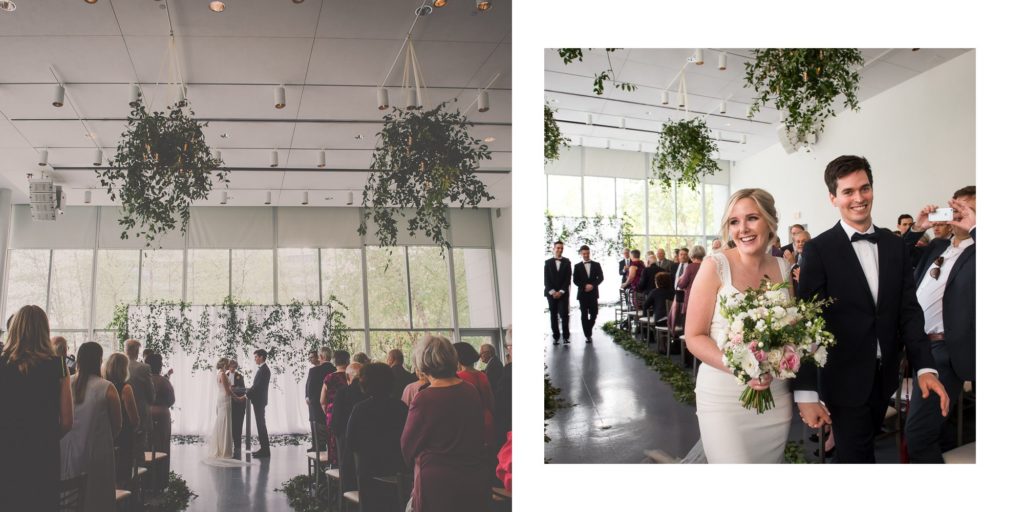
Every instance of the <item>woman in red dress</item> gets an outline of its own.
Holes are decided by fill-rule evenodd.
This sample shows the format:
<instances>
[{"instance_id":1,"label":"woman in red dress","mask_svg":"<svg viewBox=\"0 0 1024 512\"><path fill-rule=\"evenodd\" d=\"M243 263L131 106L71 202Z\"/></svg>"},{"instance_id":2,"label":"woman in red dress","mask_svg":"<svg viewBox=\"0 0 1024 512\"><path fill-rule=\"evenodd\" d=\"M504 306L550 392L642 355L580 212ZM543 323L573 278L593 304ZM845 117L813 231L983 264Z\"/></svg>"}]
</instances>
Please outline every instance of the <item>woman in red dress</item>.
<instances>
[{"instance_id":1,"label":"woman in red dress","mask_svg":"<svg viewBox=\"0 0 1024 512\"><path fill-rule=\"evenodd\" d=\"M331 432L333 404L336 393L339 389L349 384L346 375L346 370L350 361L350 354L344 350L335 350L333 354L333 359L336 371L327 375L324 379L320 400L321 406L325 413L327 420L328 431ZM336 440L334 435L328 435L328 459L332 464L336 464Z\"/></svg>"}]
</instances>

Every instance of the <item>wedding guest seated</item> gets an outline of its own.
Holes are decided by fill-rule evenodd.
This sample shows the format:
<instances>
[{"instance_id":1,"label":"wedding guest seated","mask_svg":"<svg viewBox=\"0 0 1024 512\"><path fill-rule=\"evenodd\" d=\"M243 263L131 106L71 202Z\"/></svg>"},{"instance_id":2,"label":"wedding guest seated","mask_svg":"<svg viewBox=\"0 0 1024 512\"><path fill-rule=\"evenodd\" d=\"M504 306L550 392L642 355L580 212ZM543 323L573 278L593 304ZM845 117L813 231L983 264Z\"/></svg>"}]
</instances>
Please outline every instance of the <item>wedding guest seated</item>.
<instances>
[{"instance_id":1,"label":"wedding guest seated","mask_svg":"<svg viewBox=\"0 0 1024 512\"><path fill-rule=\"evenodd\" d=\"M404 368L404 355L400 349L393 349L388 352L386 363L390 368L394 377L393 382L392 397L400 399L404 390L410 383L417 381L417 376Z\"/></svg>"},{"instance_id":2,"label":"wedding guest seated","mask_svg":"<svg viewBox=\"0 0 1024 512\"><path fill-rule=\"evenodd\" d=\"M154 478L157 488L164 488L168 484L171 431L171 423L170 408L175 402L175 396L174 389L170 381L162 375L163 359L160 354L153 353L145 358L145 363L151 367L151 378L155 393L154 402L150 404L150 414L153 424L153 428L151 440L152 450L168 454L168 458L163 460L158 466L154 466Z\"/></svg>"},{"instance_id":3,"label":"wedding guest seated","mask_svg":"<svg viewBox=\"0 0 1024 512\"><path fill-rule=\"evenodd\" d=\"M366 398L358 382L363 365L353 361L346 367L346 373L348 380L348 385L338 388L338 393L334 400L332 408L332 420L331 431L335 438L337 459L330 462L341 468L342 482L343 491L356 490L358 486L354 471L354 459L349 448L345 443L345 435L351 412L355 405Z\"/></svg>"},{"instance_id":4,"label":"wedding guest seated","mask_svg":"<svg viewBox=\"0 0 1024 512\"><path fill-rule=\"evenodd\" d=\"M642 270L640 280L637 286L637 291L645 294L654 289L655 285L655 281L654 280L657 273L663 271L660 267L656 265L656 259L653 253L649 251L647 256L646 263Z\"/></svg>"},{"instance_id":5,"label":"wedding guest seated","mask_svg":"<svg viewBox=\"0 0 1024 512\"><path fill-rule=\"evenodd\" d=\"M419 512L477 512L488 510L490 501L489 474L494 465L485 459L483 432L484 412L479 393L473 386L457 377L458 357L452 344L445 337L426 335L418 341L414 350L414 360L419 369L428 376L430 386L419 393L411 405L401 440L402 453L407 466L415 469L412 496L412 510Z\"/></svg>"},{"instance_id":6,"label":"wedding guest seated","mask_svg":"<svg viewBox=\"0 0 1024 512\"><path fill-rule=\"evenodd\" d=\"M124 353L116 352L109 356L104 366L103 377L109 381L120 391L121 415L124 420L121 429L114 435L114 445L117 450L117 455L115 459L115 475L117 486L122 489L126 488L131 475L135 445L135 437L140 421L140 416L137 408L133 387L129 382L128 365L129 359Z\"/></svg>"},{"instance_id":7,"label":"wedding guest seated","mask_svg":"<svg viewBox=\"0 0 1024 512\"><path fill-rule=\"evenodd\" d=\"M506 330L505 346L507 363L504 368L501 380L497 381L494 386L495 404L494 419L497 444L500 444L506 433L512 430L512 391L513 387L512 380L513 375L512 366L512 328L511 323Z\"/></svg>"},{"instance_id":8,"label":"wedding guest seated","mask_svg":"<svg viewBox=\"0 0 1024 512\"><path fill-rule=\"evenodd\" d=\"M633 308L638 308L640 304L638 303L637 294L637 290L640 278L645 267L644 263L640 259L640 250L633 249L630 253L630 260L625 281L621 284L620 288L629 291L629 295L633 303Z\"/></svg>"},{"instance_id":9,"label":"wedding guest seated","mask_svg":"<svg viewBox=\"0 0 1024 512\"><path fill-rule=\"evenodd\" d=\"M364 366L370 364L371 361L367 354L363 352L359 352L352 356L352 361Z\"/></svg>"},{"instance_id":10,"label":"wedding guest seated","mask_svg":"<svg viewBox=\"0 0 1024 512\"><path fill-rule=\"evenodd\" d=\"M473 368L473 364L479 360L479 355L473 346L464 342L454 343L458 359L457 377L471 384L478 390L484 410L484 443L490 448L495 448L493 419L494 403L493 392L486 374Z\"/></svg>"},{"instance_id":11,"label":"wedding guest seated","mask_svg":"<svg viewBox=\"0 0 1024 512\"><path fill-rule=\"evenodd\" d=\"M678 290L674 299L673 308L677 313L669 318L669 328L671 332L675 332L676 326L683 326L685 322L685 318L690 291L697 273L706 254L706 249L702 246L698 245L693 248L690 262L676 283Z\"/></svg>"},{"instance_id":12,"label":"wedding guest seated","mask_svg":"<svg viewBox=\"0 0 1024 512\"><path fill-rule=\"evenodd\" d=\"M55 336L51 338L51 342L56 353L62 360L67 368L68 374L73 376L76 371L76 357L72 354L68 355L68 344L66 339L62 336Z\"/></svg>"},{"instance_id":13,"label":"wedding guest seated","mask_svg":"<svg viewBox=\"0 0 1024 512\"><path fill-rule=\"evenodd\" d=\"M361 512L390 512L394 510L395 496L395 486L375 480L375 477L391 477L406 470L401 451L400 442L408 411L408 407L392 395L394 379L391 367L384 363L371 363L361 369L358 385L368 397L354 406L348 423L345 444L358 459L357 473L360 507Z\"/></svg>"},{"instance_id":14,"label":"wedding guest seated","mask_svg":"<svg viewBox=\"0 0 1024 512\"><path fill-rule=\"evenodd\" d=\"M62 360L54 351L50 341L48 320L44 311L37 306L23 306L9 323L7 343L0 354L0 502L2 510L56 510L58 503L61 459L60 438L72 428L73 416L69 378Z\"/></svg>"},{"instance_id":15,"label":"wedding guest seated","mask_svg":"<svg viewBox=\"0 0 1024 512\"><path fill-rule=\"evenodd\" d=\"M61 441L61 478L68 479L83 473L87 474L84 511L111 511L115 509L115 480L114 435L121 431L123 422L121 398L113 384L100 376L104 349L97 343L88 341L79 347L77 359L79 370L72 381L74 404L74 427Z\"/></svg>"},{"instance_id":16,"label":"wedding guest seated","mask_svg":"<svg viewBox=\"0 0 1024 512\"><path fill-rule=\"evenodd\" d=\"M321 407L326 416L326 424L330 430L333 424L333 404L339 390L348 384L348 379L346 372L350 362L350 355L348 351L342 350L335 350L333 354L333 361L336 371L327 375L324 379L321 391L320 400ZM328 460L333 461L336 457L336 439L333 435L328 438Z\"/></svg>"},{"instance_id":17,"label":"wedding guest seated","mask_svg":"<svg viewBox=\"0 0 1024 512\"><path fill-rule=\"evenodd\" d=\"M418 380L407 385L404 389L401 396L401 401L407 405L405 406L410 406L414 398L423 387L429 385L426 375L416 369L415 373L418 379Z\"/></svg>"}]
</instances>

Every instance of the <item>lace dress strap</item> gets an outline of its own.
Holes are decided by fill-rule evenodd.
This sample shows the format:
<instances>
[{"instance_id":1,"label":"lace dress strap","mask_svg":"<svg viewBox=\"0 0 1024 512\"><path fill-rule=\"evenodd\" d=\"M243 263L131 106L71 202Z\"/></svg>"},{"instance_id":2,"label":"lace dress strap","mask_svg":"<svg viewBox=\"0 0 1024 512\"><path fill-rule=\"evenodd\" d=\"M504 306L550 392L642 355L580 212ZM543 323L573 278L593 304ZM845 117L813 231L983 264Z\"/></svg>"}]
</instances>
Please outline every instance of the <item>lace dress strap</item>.
<instances>
[{"instance_id":1,"label":"lace dress strap","mask_svg":"<svg viewBox=\"0 0 1024 512\"><path fill-rule=\"evenodd\" d=\"M731 286L732 281L731 278L731 273L727 257L721 252L711 253L711 257L716 263L717 274L720 280L722 286Z\"/></svg>"},{"instance_id":2,"label":"lace dress strap","mask_svg":"<svg viewBox=\"0 0 1024 512\"><path fill-rule=\"evenodd\" d=\"M789 274L790 267L789 262L783 258L779 257L775 257L779 266L781 279L785 283L789 283L790 279L790 272Z\"/></svg>"}]
</instances>

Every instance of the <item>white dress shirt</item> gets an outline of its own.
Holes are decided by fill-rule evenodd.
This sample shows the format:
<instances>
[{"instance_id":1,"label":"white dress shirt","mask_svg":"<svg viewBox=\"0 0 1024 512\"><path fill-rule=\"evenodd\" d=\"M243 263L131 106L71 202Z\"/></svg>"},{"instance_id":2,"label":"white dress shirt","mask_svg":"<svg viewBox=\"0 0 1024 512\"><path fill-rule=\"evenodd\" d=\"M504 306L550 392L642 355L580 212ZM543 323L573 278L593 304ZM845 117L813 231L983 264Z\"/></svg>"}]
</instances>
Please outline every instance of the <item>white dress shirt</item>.
<instances>
[{"instance_id":1,"label":"white dress shirt","mask_svg":"<svg viewBox=\"0 0 1024 512\"><path fill-rule=\"evenodd\" d=\"M560 271L560 267L562 262L562 258L554 258L554 262L556 267L556 271ZM559 293L566 294L565 290L558 290ZM553 295L554 291L552 291L548 293L552 295Z\"/></svg>"},{"instance_id":2,"label":"white dress shirt","mask_svg":"<svg viewBox=\"0 0 1024 512\"><path fill-rule=\"evenodd\" d=\"M947 281L951 270L956 261L966 248L974 244L973 238L967 238L959 243L959 247L954 247L952 243L941 255L943 259L938 279L930 277L930 270L938 266L933 262L917 290L917 299L924 312L925 332L929 334L944 333L942 302Z\"/></svg>"},{"instance_id":3,"label":"white dress shirt","mask_svg":"<svg viewBox=\"0 0 1024 512\"><path fill-rule=\"evenodd\" d=\"M863 239L851 243L869 287L870 292L877 307L879 281L878 244ZM794 399L797 403L814 402L820 401L817 391L797 390L794 394ZM875 233L875 226L870 226L866 231L861 232L849 225L844 220L840 220L840 225L850 240L855 233L870 234ZM918 376L924 373L938 373L932 368L923 368L918 371ZM876 357L880 360L882 356L880 344L876 339Z\"/></svg>"},{"instance_id":4,"label":"white dress shirt","mask_svg":"<svg viewBox=\"0 0 1024 512\"><path fill-rule=\"evenodd\" d=\"M583 261L586 274L589 279L590 276L590 267L591 261Z\"/></svg>"},{"instance_id":5,"label":"white dress shirt","mask_svg":"<svg viewBox=\"0 0 1024 512\"><path fill-rule=\"evenodd\" d=\"M687 263L681 263L678 268L674 280L674 288L677 292L681 290L678 285L678 282L680 278L685 271L685 267L689 264Z\"/></svg>"}]
</instances>

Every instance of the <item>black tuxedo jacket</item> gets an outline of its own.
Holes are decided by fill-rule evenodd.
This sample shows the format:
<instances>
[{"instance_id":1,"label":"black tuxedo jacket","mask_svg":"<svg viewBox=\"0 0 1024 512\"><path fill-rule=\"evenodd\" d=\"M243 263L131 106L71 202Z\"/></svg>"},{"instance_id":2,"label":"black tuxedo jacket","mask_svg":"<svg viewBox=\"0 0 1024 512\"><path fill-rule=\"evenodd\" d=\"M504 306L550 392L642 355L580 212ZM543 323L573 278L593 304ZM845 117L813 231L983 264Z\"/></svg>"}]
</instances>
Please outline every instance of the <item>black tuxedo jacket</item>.
<instances>
[{"instance_id":1,"label":"black tuxedo jacket","mask_svg":"<svg viewBox=\"0 0 1024 512\"><path fill-rule=\"evenodd\" d=\"M244 394L245 388L245 379L237 370L234 374L233 382L231 382L231 388L233 392L240 394Z\"/></svg>"},{"instance_id":2,"label":"black tuxedo jacket","mask_svg":"<svg viewBox=\"0 0 1024 512\"><path fill-rule=\"evenodd\" d=\"M570 287L572 279L572 264L568 258L563 257L561 260L560 269L556 270L555 259L551 258L545 261L544 274L545 288L544 293L545 297L550 297L549 292L552 290L564 290L567 298L571 290Z\"/></svg>"},{"instance_id":3,"label":"black tuxedo jacket","mask_svg":"<svg viewBox=\"0 0 1024 512\"><path fill-rule=\"evenodd\" d=\"M336 371L336 367L327 361L315 367L312 367L309 371L306 386L306 397L309 401L309 407L312 415L317 418L325 417L320 402L321 391L324 384L324 380L327 375Z\"/></svg>"},{"instance_id":4,"label":"black tuxedo jacket","mask_svg":"<svg viewBox=\"0 0 1024 512\"><path fill-rule=\"evenodd\" d=\"M573 282L577 287L577 300L584 300L591 299L595 300L599 298L599 285L603 282L604 276L600 264L592 260L590 263L590 276L588 276L583 262L577 263L574 268L573 273ZM593 285L593 290L589 292L584 291L587 284Z\"/></svg>"},{"instance_id":5,"label":"black tuxedo jacket","mask_svg":"<svg viewBox=\"0 0 1024 512\"><path fill-rule=\"evenodd\" d=\"M618 261L618 269L621 280L624 283L628 277L629 259L623 259Z\"/></svg>"},{"instance_id":6,"label":"black tuxedo jacket","mask_svg":"<svg viewBox=\"0 0 1024 512\"><path fill-rule=\"evenodd\" d=\"M268 366L265 364L258 369L250 387L246 394L251 402L255 405L262 406L266 406L268 399L268 389L271 373Z\"/></svg>"},{"instance_id":7,"label":"black tuxedo jacket","mask_svg":"<svg viewBox=\"0 0 1024 512\"><path fill-rule=\"evenodd\" d=\"M975 293L976 272L975 245L971 245L964 250L951 268L945 266L941 267L941 272L949 272L942 300L943 326L945 343L949 352L953 368L960 380L971 381L975 380L976 344L975 324L976 306ZM950 239L935 239L927 246L915 270L915 283L919 287L923 279L932 279L927 273L933 263L950 246ZM909 246L915 244L924 233L911 231L903 236ZM971 230L971 237L976 241L976 230Z\"/></svg>"},{"instance_id":8,"label":"black tuxedo jacket","mask_svg":"<svg viewBox=\"0 0 1024 512\"><path fill-rule=\"evenodd\" d=\"M877 347L881 347L881 376L884 396L890 396L898 386L900 356L904 346L914 371L924 368L934 368L929 342L924 332L922 310L917 300L911 259L902 239L887 230L874 227L878 235L878 300L876 305L851 242L839 223L805 244L797 295L803 299L831 297L834 301L823 313L827 328L836 338L836 345L830 349L825 367L819 370L813 365L803 365L793 384L794 390L816 390L827 404L842 406L857 406L867 403L874 377Z\"/></svg>"}]
</instances>

